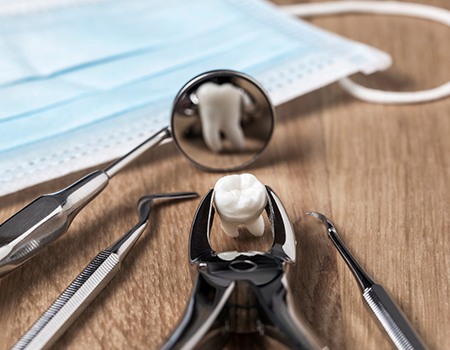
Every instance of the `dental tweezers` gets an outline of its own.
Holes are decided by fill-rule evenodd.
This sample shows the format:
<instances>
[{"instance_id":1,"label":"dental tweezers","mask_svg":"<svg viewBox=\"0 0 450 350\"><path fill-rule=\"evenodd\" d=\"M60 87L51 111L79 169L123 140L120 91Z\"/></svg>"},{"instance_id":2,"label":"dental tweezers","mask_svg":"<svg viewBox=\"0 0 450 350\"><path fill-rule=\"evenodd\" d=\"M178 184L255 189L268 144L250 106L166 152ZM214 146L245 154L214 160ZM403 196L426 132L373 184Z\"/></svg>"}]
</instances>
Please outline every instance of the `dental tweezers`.
<instances>
[{"instance_id":1,"label":"dental tweezers","mask_svg":"<svg viewBox=\"0 0 450 350\"><path fill-rule=\"evenodd\" d=\"M392 341L399 350L424 350L426 347L392 298L382 286L375 283L361 267L349 251L339 236L333 223L322 214L315 212L311 212L307 214L319 219L326 226L329 237L351 270L359 284L364 300Z\"/></svg>"},{"instance_id":2,"label":"dental tweezers","mask_svg":"<svg viewBox=\"0 0 450 350\"><path fill-rule=\"evenodd\" d=\"M122 262L145 230L148 225L153 199L184 199L198 197L195 192L180 192L165 194L155 194L144 197L139 200L138 206L139 220L137 224L108 248L100 252L87 266L46 311L19 340L13 347L12 350L33 349L48 349L67 329L86 307L112 279L114 275L118 272Z\"/></svg>"}]
</instances>

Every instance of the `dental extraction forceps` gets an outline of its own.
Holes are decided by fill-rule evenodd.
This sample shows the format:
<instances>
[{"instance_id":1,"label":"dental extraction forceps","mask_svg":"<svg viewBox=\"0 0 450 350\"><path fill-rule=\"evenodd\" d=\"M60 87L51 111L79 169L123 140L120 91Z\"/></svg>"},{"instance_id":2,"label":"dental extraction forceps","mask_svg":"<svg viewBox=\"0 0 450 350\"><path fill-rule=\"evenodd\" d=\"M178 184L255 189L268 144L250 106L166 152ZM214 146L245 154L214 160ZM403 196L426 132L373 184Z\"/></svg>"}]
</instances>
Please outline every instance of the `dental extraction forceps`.
<instances>
[{"instance_id":1,"label":"dental extraction forceps","mask_svg":"<svg viewBox=\"0 0 450 350\"><path fill-rule=\"evenodd\" d=\"M162 349L198 349L218 348L226 343L231 333L247 332L256 332L269 335L294 349L323 349L320 343L313 333L307 329L305 324L295 313L292 305L290 292L285 272L286 265L295 262L295 236L286 212L279 199L271 189L266 186L268 203L265 209L268 215L274 241L271 250L267 252L216 252L210 247L209 238L215 211L213 204L214 189L210 191L204 198L197 211L191 228L190 245L190 262L197 267L198 274L189 303L184 316L179 325ZM242 311L247 315L246 329L241 329ZM246 301L242 304L242 293L246 296Z\"/></svg>"},{"instance_id":2,"label":"dental extraction forceps","mask_svg":"<svg viewBox=\"0 0 450 350\"><path fill-rule=\"evenodd\" d=\"M326 226L328 235L351 270L359 284L364 300L395 345L400 350L422 350L427 349L408 321L394 301L381 285L375 283L366 273L361 267L340 238L333 223L322 214L315 212L311 212L307 214L319 219Z\"/></svg>"},{"instance_id":3,"label":"dental extraction forceps","mask_svg":"<svg viewBox=\"0 0 450 350\"><path fill-rule=\"evenodd\" d=\"M112 279L119 270L120 266L148 225L153 200L162 199L183 199L194 198L199 195L194 192L179 192L177 193L153 194L140 199L138 203L138 210L139 220L137 224L108 248L100 252L86 267L45 312L19 340L13 347L12 350L48 349L68 328L88 305Z\"/></svg>"}]
</instances>

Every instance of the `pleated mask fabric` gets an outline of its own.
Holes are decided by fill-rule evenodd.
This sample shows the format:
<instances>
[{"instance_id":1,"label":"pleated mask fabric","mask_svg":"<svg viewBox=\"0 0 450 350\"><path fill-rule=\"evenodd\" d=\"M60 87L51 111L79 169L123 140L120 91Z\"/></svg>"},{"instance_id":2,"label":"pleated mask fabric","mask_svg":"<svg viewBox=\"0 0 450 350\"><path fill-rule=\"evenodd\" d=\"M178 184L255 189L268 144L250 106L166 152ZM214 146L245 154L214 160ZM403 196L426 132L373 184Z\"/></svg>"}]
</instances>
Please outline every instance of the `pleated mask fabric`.
<instances>
[{"instance_id":1,"label":"pleated mask fabric","mask_svg":"<svg viewBox=\"0 0 450 350\"><path fill-rule=\"evenodd\" d=\"M261 0L177 0L159 1L139 0L81 1L78 5L74 0L67 6L60 5L18 14L11 11L2 13L0 1L0 171L0 196L8 193L79 170L111 160L121 155L170 122L172 100L182 85L197 74L214 69L232 69L244 72L254 77L266 88L275 106L357 72L372 73L386 68L392 63L389 55L376 49L327 32L279 11L275 5Z\"/></svg>"}]
</instances>

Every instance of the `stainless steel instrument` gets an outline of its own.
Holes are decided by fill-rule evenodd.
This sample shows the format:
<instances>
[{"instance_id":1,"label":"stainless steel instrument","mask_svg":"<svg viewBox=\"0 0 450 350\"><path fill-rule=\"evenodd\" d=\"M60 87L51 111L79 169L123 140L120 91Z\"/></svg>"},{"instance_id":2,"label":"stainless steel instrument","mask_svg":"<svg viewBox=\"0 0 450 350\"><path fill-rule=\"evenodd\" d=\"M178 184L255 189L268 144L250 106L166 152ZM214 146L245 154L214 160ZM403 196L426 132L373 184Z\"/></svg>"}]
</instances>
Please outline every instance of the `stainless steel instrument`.
<instances>
[{"instance_id":1,"label":"stainless steel instrument","mask_svg":"<svg viewBox=\"0 0 450 350\"><path fill-rule=\"evenodd\" d=\"M349 251L339 236L333 223L322 214L315 212L311 212L307 214L320 219L326 226L329 237L351 270L359 284L364 300L392 341L398 349L405 350L417 350L426 349L424 344L401 311L392 298L382 286L375 283L361 267Z\"/></svg>"},{"instance_id":2,"label":"stainless steel instrument","mask_svg":"<svg viewBox=\"0 0 450 350\"><path fill-rule=\"evenodd\" d=\"M160 199L184 199L198 197L195 192L180 192L178 193L156 194L141 198L138 204L139 221L131 230L126 233L108 248L100 252L34 324L13 347L14 350L31 349L47 349L61 336L87 306L111 280L118 271L123 261L144 231L148 225L153 200Z\"/></svg>"},{"instance_id":3,"label":"stainless steel instrument","mask_svg":"<svg viewBox=\"0 0 450 350\"><path fill-rule=\"evenodd\" d=\"M273 238L272 248L267 252L250 251L246 252L215 252L210 246L209 237L215 211L213 204L214 190L209 191L198 208L191 229L189 256L198 273L191 297L183 318L162 349L181 349L218 348L226 343L231 333L253 333L266 334L295 349L322 349L321 343L296 314L291 303L291 295L285 272L287 265L295 261L295 236L286 212L280 200L270 188L266 186L268 203L265 209L270 221ZM245 310L245 320L239 310Z\"/></svg>"},{"instance_id":4,"label":"stainless steel instrument","mask_svg":"<svg viewBox=\"0 0 450 350\"><path fill-rule=\"evenodd\" d=\"M103 170L94 171L68 187L58 192L41 196L28 205L5 222L0 227L0 277L5 275L24 263L52 242L64 234L77 214L107 186L109 179L147 150L152 148L171 136L168 128L164 128L121 158Z\"/></svg>"},{"instance_id":5,"label":"stainless steel instrument","mask_svg":"<svg viewBox=\"0 0 450 350\"><path fill-rule=\"evenodd\" d=\"M194 78L182 88L174 101L171 128L167 127L158 132L103 170L94 171L68 187L58 192L41 196L6 221L0 225L0 277L4 276L27 261L66 232L75 216L106 187L110 179L125 167L145 152L172 138L182 154L203 170L216 171L227 171L239 169L252 163L266 147L271 137L274 123L273 108L267 95L257 82L244 74L232 71L221 70L204 73ZM201 85L208 82L213 82L218 84L227 83L244 90L254 103L254 109L258 114L258 118L249 118L243 113L246 120L244 132L251 146L244 151L219 154L212 152L205 147L202 138L186 136L186 127L199 122L198 111L199 106L192 102L190 98Z\"/></svg>"}]
</instances>

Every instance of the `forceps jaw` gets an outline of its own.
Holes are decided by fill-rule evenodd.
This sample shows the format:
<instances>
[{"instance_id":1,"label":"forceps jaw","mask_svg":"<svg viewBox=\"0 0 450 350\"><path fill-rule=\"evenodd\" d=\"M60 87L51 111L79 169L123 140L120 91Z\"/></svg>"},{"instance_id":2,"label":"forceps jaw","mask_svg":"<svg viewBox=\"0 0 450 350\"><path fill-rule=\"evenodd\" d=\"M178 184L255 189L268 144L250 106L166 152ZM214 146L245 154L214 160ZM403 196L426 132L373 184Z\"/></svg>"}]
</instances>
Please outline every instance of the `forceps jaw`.
<instances>
[{"instance_id":1,"label":"forceps jaw","mask_svg":"<svg viewBox=\"0 0 450 350\"><path fill-rule=\"evenodd\" d=\"M220 286L213 282L203 273L199 273L192 292L188 306L182 319L176 329L165 344L161 348L162 350L175 349L181 349L204 348L206 344L200 345L207 334L213 329L221 328L221 324L217 321L235 287L235 283L229 280L227 285ZM221 340L224 344L227 339L225 338ZM221 334L226 335L219 331L219 339Z\"/></svg>"},{"instance_id":2,"label":"forceps jaw","mask_svg":"<svg viewBox=\"0 0 450 350\"><path fill-rule=\"evenodd\" d=\"M210 244L209 237L215 211L212 202L214 189L211 189L204 197L198 207L191 227L190 238L189 255L191 264L197 263L204 259L215 257L215 253Z\"/></svg>"},{"instance_id":3,"label":"forceps jaw","mask_svg":"<svg viewBox=\"0 0 450 350\"><path fill-rule=\"evenodd\" d=\"M291 224L284 207L279 199L271 188L266 186L267 197L268 201L265 210L269 218L273 239L272 249L267 253L272 256L287 262L295 262L296 256L295 248L296 244L295 235ZM212 188L204 197L196 212L191 229L189 254L191 264L214 258L217 254L212 248L210 244L210 233L213 222L215 211L213 203L214 191Z\"/></svg>"},{"instance_id":4,"label":"forceps jaw","mask_svg":"<svg viewBox=\"0 0 450 350\"><path fill-rule=\"evenodd\" d=\"M294 231L285 209L279 198L269 186L266 186L268 198L268 204L266 207L266 211L269 217L271 225L274 242L273 243L270 255L280 258L284 261L291 263L294 263L296 259L296 241Z\"/></svg>"}]
</instances>

